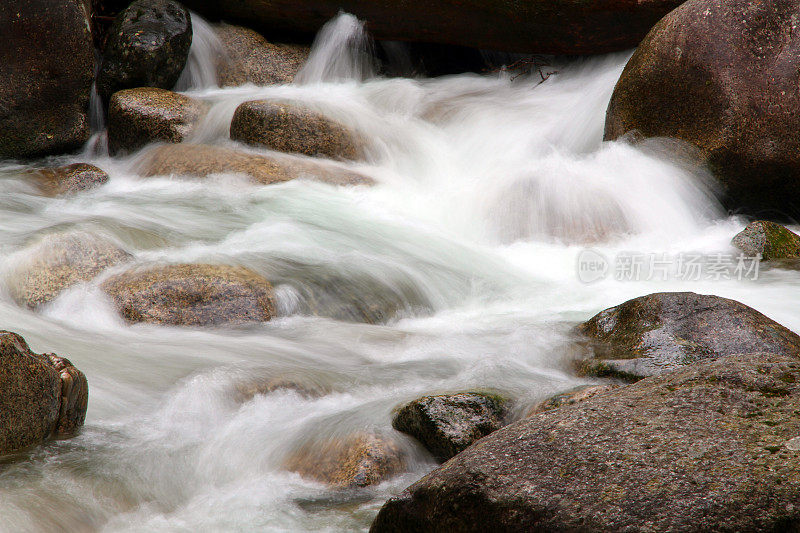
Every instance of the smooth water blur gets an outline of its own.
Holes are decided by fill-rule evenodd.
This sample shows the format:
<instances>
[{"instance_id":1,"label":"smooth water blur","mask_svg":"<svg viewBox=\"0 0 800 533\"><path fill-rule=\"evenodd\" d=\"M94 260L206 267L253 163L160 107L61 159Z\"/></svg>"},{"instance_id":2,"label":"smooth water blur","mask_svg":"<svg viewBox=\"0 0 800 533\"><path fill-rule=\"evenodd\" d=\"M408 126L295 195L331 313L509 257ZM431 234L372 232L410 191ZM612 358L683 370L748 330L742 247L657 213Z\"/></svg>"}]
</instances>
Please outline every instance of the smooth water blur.
<instances>
[{"instance_id":1,"label":"smooth water blur","mask_svg":"<svg viewBox=\"0 0 800 533\"><path fill-rule=\"evenodd\" d=\"M214 106L194 142L228 145L227 128L237 104L250 99L276 97L305 102L355 129L368 143L368 162L343 165L377 180L375 187L335 187L303 180L260 187L228 174L199 179L136 176L139 155L116 159L94 155L89 159L112 175L108 185L75 196L51 198L38 194L21 166L5 162L0 169L0 268L7 272L24 245L49 232L78 229L106 235L134 255L135 263L191 261L246 265L273 279L282 271L277 290L282 318L240 331L124 325L94 281L71 288L37 314L16 306L6 294L0 295L0 325L23 334L35 351L52 351L70 358L89 378L90 401L85 430L75 439L45 445L0 466L0 531L366 531L381 503L435 466L414 441L390 430L391 408L420 395L473 388L495 388L516 398L518 414L535 401L583 382L570 373L570 327L602 309L654 291L690 290L735 298L798 331L800 320L791 303L800 296L800 284L794 272L771 270L755 281L616 281L613 276L589 285L578 281L575 261L586 246L610 257L619 252L733 252L728 241L745 223L722 212L707 174L656 143L639 147L601 141L605 108L628 54L618 54L561 64L550 78L466 75L428 80L366 78L351 44L363 29L346 16L329 25L346 33L322 33L301 83L285 86L217 89L213 83L192 82L193 94ZM310 438L329 438L358 431L375 431L396 437L408 455L408 473L375 487L351 492L333 491L281 468L288 453ZM405 311L384 325L367 325L308 314L299 303L308 289L323 287L329 279L344 280L357 299L367 303L385 293L403 301ZM329 394L311 399L289 390L241 399L236 387L251 378L296 375L324 386ZM49 163L77 161L65 156Z\"/></svg>"}]
</instances>

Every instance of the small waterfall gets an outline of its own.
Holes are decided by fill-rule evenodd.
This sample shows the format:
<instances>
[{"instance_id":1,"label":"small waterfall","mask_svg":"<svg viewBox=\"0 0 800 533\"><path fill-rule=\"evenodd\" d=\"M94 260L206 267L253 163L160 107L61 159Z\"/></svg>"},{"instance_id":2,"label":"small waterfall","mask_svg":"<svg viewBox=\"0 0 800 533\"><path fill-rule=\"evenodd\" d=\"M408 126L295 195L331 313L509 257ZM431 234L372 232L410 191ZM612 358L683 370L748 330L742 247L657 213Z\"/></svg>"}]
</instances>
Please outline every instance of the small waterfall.
<instances>
[{"instance_id":1,"label":"small waterfall","mask_svg":"<svg viewBox=\"0 0 800 533\"><path fill-rule=\"evenodd\" d=\"M176 85L175 91L184 91L218 86L217 75L217 63L225 53L222 43L216 34L212 26L197 13L191 12L192 27L193 35L191 48L186 65Z\"/></svg>"},{"instance_id":2,"label":"small waterfall","mask_svg":"<svg viewBox=\"0 0 800 533\"><path fill-rule=\"evenodd\" d=\"M304 85L323 82L338 82L351 80L362 81L375 76L375 67L371 50L372 46L371 41L364 29L364 24L354 16L346 13L340 13L337 17L325 24L316 37L309 59L296 78L296 83Z\"/></svg>"}]
</instances>

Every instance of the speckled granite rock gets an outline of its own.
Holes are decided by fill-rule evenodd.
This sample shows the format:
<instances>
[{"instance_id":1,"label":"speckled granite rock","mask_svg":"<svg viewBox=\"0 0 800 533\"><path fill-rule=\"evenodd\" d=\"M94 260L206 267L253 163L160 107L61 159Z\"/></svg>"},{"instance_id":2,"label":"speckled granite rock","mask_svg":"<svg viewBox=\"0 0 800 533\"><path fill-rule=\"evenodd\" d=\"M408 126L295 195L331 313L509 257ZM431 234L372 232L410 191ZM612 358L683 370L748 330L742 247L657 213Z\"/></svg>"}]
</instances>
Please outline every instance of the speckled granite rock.
<instances>
[{"instance_id":1,"label":"speckled granite rock","mask_svg":"<svg viewBox=\"0 0 800 533\"><path fill-rule=\"evenodd\" d=\"M371 532L598 531L654 532L659 531L741 531L756 532L795 531L800 525L800 407L800 360L773 354L739 354L646 379L574 405L552 410L516 422L487 436L385 503L372 526Z\"/></svg>"},{"instance_id":2,"label":"speckled granite rock","mask_svg":"<svg viewBox=\"0 0 800 533\"><path fill-rule=\"evenodd\" d=\"M88 403L88 386L85 376L66 359L52 354L34 354L20 335L6 331L0 331L0 418L0 455L16 451L42 442L51 437L66 438L75 435L83 424Z\"/></svg>"},{"instance_id":3,"label":"speckled granite rock","mask_svg":"<svg viewBox=\"0 0 800 533\"><path fill-rule=\"evenodd\" d=\"M399 408L394 415L392 422L393 428L414 437L442 463L461 452L473 443L505 425L505 418L508 413L508 400L499 395L479 392L467 392L454 394L426 396L413 401Z\"/></svg>"},{"instance_id":4,"label":"speckled granite rock","mask_svg":"<svg viewBox=\"0 0 800 533\"><path fill-rule=\"evenodd\" d=\"M309 46L270 43L255 31L242 27L222 24L214 29L223 45L226 55L217 67L218 82L221 87L242 85L248 83L259 85L282 84L291 83L307 59L310 51Z\"/></svg>"},{"instance_id":5,"label":"speckled granite rock","mask_svg":"<svg viewBox=\"0 0 800 533\"><path fill-rule=\"evenodd\" d=\"M403 471L405 467L405 462L400 449L396 444L380 436L367 433L357 433L347 437L312 443L303 446L291 454L286 463L286 468L303 476L338 488L361 487L377 484Z\"/></svg>"},{"instance_id":6,"label":"speckled granite rock","mask_svg":"<svg viewBox=\"0 0 800 533\"><path fill-rule=\"evenodd\" d=\"M732 241L733 246L737 247L746 255L751 257L760 254L764 260L791 259L800 258L800 237L786 228L778 224L764 220L752 222L741 232L736 235Z\"/></svg>"},{"instance_id":7,"label":"speckled granite rock","mask_svg":"<svg viewBox=\"0 0 800 533\"><path fill-rule=\"evenodd\" d=\"M310 179L336 185L370 185L375 182L366 176L331 165L326 165L302 159L298 157L274 157L248 153L218 146L187 144L157 146L145 153L137 168L143 176L170 175L189 177L203 177L213 174L229 173L244 174L260 184L271 184L283 182L298 178Z\"/></svg>"},{"instance_id":8,"label":"speckled granite rock","mask_svg":"<svg viewBox=\"0 0 800 533\"><path fill-rule=\"evenodd\" d=\"M44 192L50 195L56 195L71 194L91 189L105 184L109 178L107 173L94 165L83 163L77 163L61 167L43 169L36 172L36 176L39 181Z\"/></svg>"},{"instance_id":9,"label":"speckled granite rock","mask_svg":"<svg viewBox=\"0 0 800 533\"><path fill-rule=\"evenodd\" d=\"M109 104L108 133L109 150L112 154L134 151L150 143L159 142L180 143L189 136L208 111L207 105L200 101L177 93L157 88L144 87L120 91L114 94Z\"/></svg>"},{"instance_id":10,"label":"speckled granite rock","mask_svg":"<svg viewBox=\"0 0 800 533\"><path fill-rule=\"evenodd\" d=\"M280 151L314 156L318 155L341 159L359 159L362 155L362 147L354 135L346 128L321 114L290 103L259 100L242 103L236 110L231 123L230 132L231 139L255 146L261 146Z\"/></svg>"},{"instance_id":11,"label":"speckled granite rock","mask_svg":"<svg viewBox=\"0 0 800 533\"><path fill-rule=\"evenodd\" d=\"M103 282L102 287L110 296L124 319L132 323L143 322L170 325L205 326L229 326L268 321L275 315L275 307L273 289L269 282L258 274L246 268L222 265L192 264L143 267L120 273Z\"/></svg>"},{"instance_id":12,"label":"speckled granite rock","mask_svg":"<svg viewBox=\"0 0 800 533\"><path fill-rule=\"evenodd\" d=\"M606 384L602 385L582 385L565 392L557 394L535 405L527 411L527 416L532 416L539 413L582 402L600 394L603 394L619 387L619 384Z\"/></svg>"},{"instance_id":13,"label":"speckled granite rock","mask_svg":"<svg viewBox=\"0 0 800 533\"><path fill-rule=\"evenodd\" d=\"M6 281L8 291L17 303L33 309L49 302L64 290L82 281L89 281L106 269L128 260L132 256L107 239L85 232L76 231L72 232L48 235L25 250L19 261L10 272Z\"/></svg>"},{"instance_id":14,"label":"speckled granite rock","mask_svg":"<svg viewBox=\"0 0 800 533\"><path fill-rule=\"evenodd\" d=\"M589 375L616 377L631 381L716 358L737 353L768 352L800 357L800 336L744 304L716 296L684 292L679 293L657 293L633 299L618 306L606 309L578 327L579 331L589 339L594 357L578 362L580 372Z\"/></svg>"}]
</instances>

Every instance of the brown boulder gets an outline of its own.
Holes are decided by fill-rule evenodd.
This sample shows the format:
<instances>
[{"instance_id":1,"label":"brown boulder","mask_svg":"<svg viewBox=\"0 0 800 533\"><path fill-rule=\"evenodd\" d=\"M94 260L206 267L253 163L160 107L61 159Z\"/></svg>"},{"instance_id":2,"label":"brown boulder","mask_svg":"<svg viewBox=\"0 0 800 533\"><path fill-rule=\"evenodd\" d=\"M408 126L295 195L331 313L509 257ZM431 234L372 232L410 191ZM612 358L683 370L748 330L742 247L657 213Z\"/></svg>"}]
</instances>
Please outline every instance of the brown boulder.
<instances>
[{"instance_id":1,"label":"brown boulder","mask_svg":"<svg viewBox=\"0 0 800 533\"><path fill-rule=\"evenodd\" d=\"M50 354L36 354L32 352L23 338L15 333L0 330L0 430L0 455L16 451L42 442L52 437L65 438L75 435L83 424L88 402L88 386L85 376L66 359Z\"/></svg>"},{"instance_id":2,"label":"brown boulder","mask_svg":"<svg viewBox=\"0 0 800 533\"><path fill-rule=\"evenodd\" d=\"M35 173L44 193L50 195L58 195L71 194L94 188L105 184L109 178L107 173L94 165L83 163L77 163L61 167L43 169Z\"/></svg>"},{"instance_id":3,"label":"brown boulder","mask_svg":"<svg viewBox=\"0 0 800 533\"><path fill-rule=\"evenodd\" d=\"M189 136L208 111L207 105L201 101L163 89L147 87L118 91L112 97L109 105L108 122L108 137L109 151L113 154L121 152L131 152L153 142L181 143Z\"/></svg>"},{"instance_id":4,"label":"brown boulder","mask_svg":"<svg viewBox=\"0 0 800 533\"><path fill-rule=\"evenodd\" d=\"M230 128L230 138L251 145L264 147L278 151L315 156L319 155L339 159L358 159L363 155L362 148L355 136L345 127L319 113L288 103L257 100L242 103L235 111Z\"/></svg>"},{"instance_id":5,"label":"brown boulder","mask_svg":"<svg viewBox=\"0 0 800 533\"><path fill-rule=\"evenodd\" d=\"M275 315L275 305L272 287L268 281L258 274L246 268L221 265L189 264L178 264L163 266L151 266L123 272L103 281L102 289L110 295L119 312L126 321L133 323L143 322L170 325L205 326L229 326L268 321Z\"/></svg>"},{"instance_id":6,"label":"brown boulder","mask_svg":"<svg viewBox=\"0 0 800 533\"><path fill-rule=\"evenodd\" d=\"M269 42L256 32L248 28L222 24L214 31L222 43L226 55L219 63L217 69L218 82L221 87L237 86L249 83L257 85L286 84L291 83L307 59L310 52L309 47L301 45L275 44Z\"/></svg>"},{"instance_id":7,"label":"brown boulder","mask_svg":"<svg viewBox=\"0 0 800 533\"><path fill-rule=\"evenodd\" d=\"M584 385L576 387L568 391L554 395L535 405L529 409L526 416L529 417L536 414L570 405L580 403L593 397L613 390L621 386L617 384L606 384L604 385Z\"/></svg>"}]
</instances>

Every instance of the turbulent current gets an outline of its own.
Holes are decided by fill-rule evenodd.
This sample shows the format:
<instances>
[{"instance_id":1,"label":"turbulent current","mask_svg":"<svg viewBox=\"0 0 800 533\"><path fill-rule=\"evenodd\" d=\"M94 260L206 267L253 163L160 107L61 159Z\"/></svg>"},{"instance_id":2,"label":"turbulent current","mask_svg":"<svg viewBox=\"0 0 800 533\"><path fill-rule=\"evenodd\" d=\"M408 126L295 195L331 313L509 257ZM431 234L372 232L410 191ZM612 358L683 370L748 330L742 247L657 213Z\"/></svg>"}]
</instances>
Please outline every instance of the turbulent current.
<instances>
[{"instance_id":1,"label":"turbulent current","mask_svg":"<svg viewBox=\"0 0 800 533\"><path fill-rule=\"evenodd\" d=\"M607 307L651 292L688 290L734 298L799 332L800 281L792 271L762 270L757 278L620 275L613 260L621 254L678 258L685 254L734 254L729 241L746 223L721 209L710 176L679 157L669 143L601 142L606 105L629 54L589 58L549 66L550 77L499 72L426 79L378 77L363 56L364 37L353 19L342 15L319 35L311 59L294 85L218 89L208 66L219 46L197 20L190 67L181 82L187 93L213 106L193 142L231 146L227 128L238 103L274 97L302 102L347 125L368 140L367 162L340 165L376 180L373 186L340 187L304 180L260 187L232 174L204 178L140 177L136 172L139 155L108 158L99 134L81 154L46 161L49 166L88 161L108 171L111 181L97 189L66 197L43 197L27 178L26 166L7 161L0 164L0 267L3 271L0 327L22 334L34 350L67 356L89 378L90 398L85 427L77 438L47 444L8 460L0 469L0 531L366 531L382 503L436 466L413 440L391 430L391 409L421 395L478 388L499 390L515 398L519 415L532 403L582 382L571 371L570 327ZM247 266L275 281L280 318L246 329L200 329L124 324L98 287L101 278L71 288L36 313L20 307L9 297L10 269L25 246L46 234L73 228L107 236L133 255L135 263L204 262ZM288 455L310 439L328 439L363 431L391 434L406 452L406 473L374 487L338 492L283 468ZM324 291L331 283L345 288L333 295L357 307L385 297L401 303L399 312L380 325L369 325L331 314L309 312L304 300L311 289ZM313 399L287 389L243 398L236 387L245 380L270 375L303 376L328 392ZM588 254L607 259L608 270L589 284L577 267Z\"/></svg>"}]
</instances>

